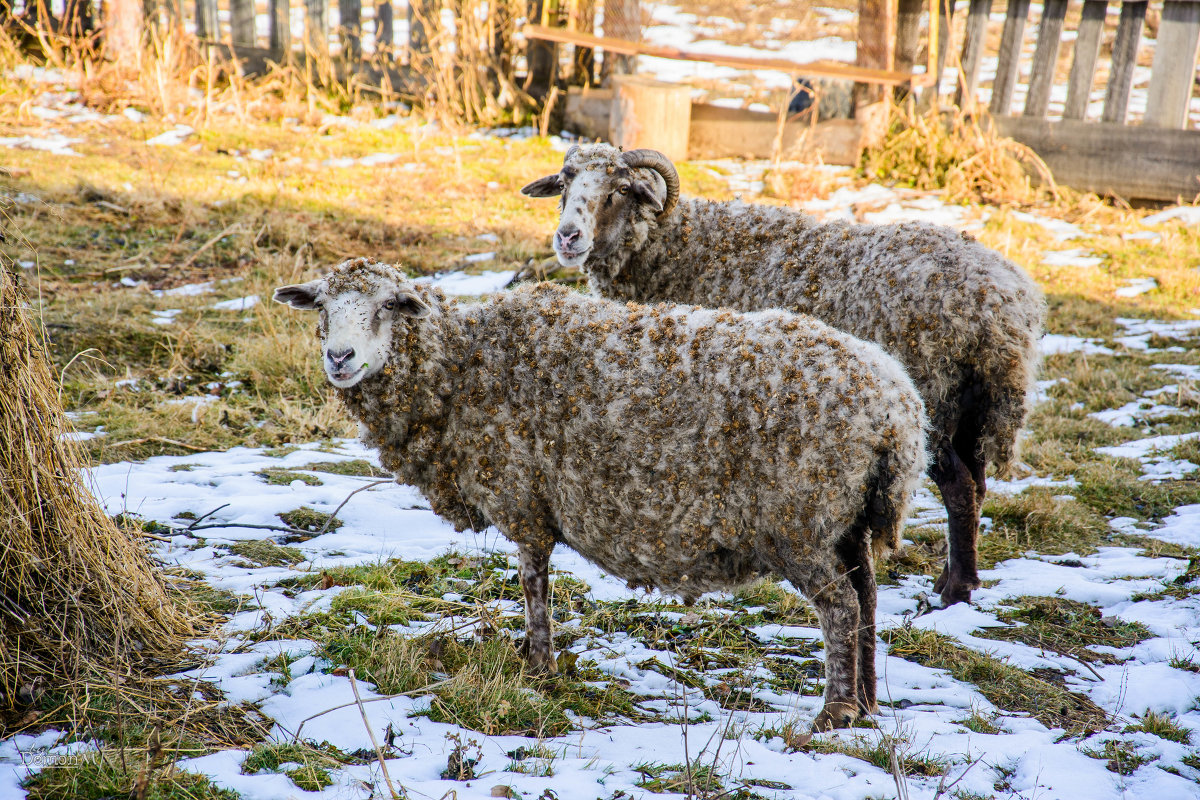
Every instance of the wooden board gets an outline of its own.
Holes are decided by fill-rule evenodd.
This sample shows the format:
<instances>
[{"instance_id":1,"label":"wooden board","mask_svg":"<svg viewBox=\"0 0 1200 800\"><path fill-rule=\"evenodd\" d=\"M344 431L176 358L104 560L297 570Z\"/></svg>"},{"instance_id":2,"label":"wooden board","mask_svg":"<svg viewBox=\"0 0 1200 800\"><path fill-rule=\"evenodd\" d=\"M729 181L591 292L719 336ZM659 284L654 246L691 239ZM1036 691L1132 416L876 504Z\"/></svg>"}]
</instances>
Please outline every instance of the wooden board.
<instances>
[{"instance_id":1,"label":"wooden board","mask_svg":"<svg viewBox=\"0 0 1200 800\"><path fill-rule=\"evenodd\" d=\"M1007 11L1001 39L996 76L993 85L990 106L991 113L999 115L1008 115L1011 108L1013 94L1016 84L1021 52L1021 45L1030 5L1030 0L1008 0Z\"/></svg>"},{"instance_id":2,"label":"wooden board","mask_svg":"<svg viewBox=\"0 0 1200 800\"><path fill-rule=\"evenodd\" d=\"M196 34L199 39L215 40L219 39L219 32L217 8L217 0L196 0L195 6L196 26Z\"/></svg>"},{"instance_id":3,"label":"wooden board","mask_svg":"<svg viewBox=\"0 0 1200 800\"><path fill-rule=\"evenodd\" d=\"M1144 124L1164 128L1183 128L1186 120L1188 104L1192 95L1197 55L1200 48L1200 3L1168 0L1164 4L1157 37Z\"/></svg>"},{"instance_id":4,"label":"wooden board","mask_svg":"<svg viewBox=\"0 0 1200 800\"><path fill-rule=\"evenodd\" d=\"M1103 122L1123 123L1126 118L1129 96L1148 4L1145 0L1122 2L1119 24L1112 49L1112 61L1107 83L1105 103L1101 118Z\"/></svg>"},{"instance_id":5,"label":"wooden board","mask_svg":"<svg viewBox=\"0 0 1200 800\"><path fill-rule=\"evenodd\" d=\"M1095 74L1095 66L1100 50L1105 17L1107 12L1107 0L1085 0L1082 11L1082 16L1073 50L1072 64L1068 80L1068 89L1063 118L1071 120L1080 120L1085 118Z\"/></svg>"},{"instance_id":6,"label":"wooden board","mask_svg":"<svg viewBox=\"0 0 1200 800\"><path fill-rule=\"evenodd\" d=\"M1136 198L1173 202L1179 199L1189 203L1200 194L1200 132L1066 120L1055 122L1024 117L996 117L994 123L1002 134L1028 145L1046 162L1057 181L1072 188L1131 199Z\"/></svg>"},{"instance_id":7,"label":"wooden board","mask_svg":"<svg viewBox=\"0 0 1200 800\"><path fill-rule=\"evenodd\" d=\"M991 8L991 0L970 0L966 22L961 62L962 76L955 95L955 104L964 109L974 102L974 93L978 83L978 75L983 52L986 42L987 23Z\"/></svg>"},{"instance_id":8,"label":"wooden board","mask_svg":"<svg viewBox=\"0 0 1200 800\"><path fill-rule=\"evenodd\" d=\"M1029 89L1024 112L1025 116L1042 117L1046 115L1051 88L1053 84L1062 35L1064 20L1068 4L1067 0L1045 0L1042 17L1039 26L1037 44L1033 59Z\"/></svg>"},{"instance_id":9,"label":"wooden board","mask_svg":"<svg viewBox=\"0 0 1200 800\"><path fill-rule=\"evenodd\" d=\"M780 59L717 55L683 50L676 48L590 35L581 32L526 24L521 33L528 38L595 48L614 53L651 56L679 60L694 61L751 70L764 69L815 77L840 78L883 85L898 85L911 82L914 78L913 74L879 69L869 69L828 61L803 63Z\"/></svg>"},{"instance_id":10,"label":"wooden board","mask_svg":"<svg viewBox=\"0 0 1200 800\"><path fill-rule=\"evenodd\" d=\"M231 42L236 47L248 46L252 47L256 45L255 16L255 5L254 0L230 0L231 28Z\"/></svg>"},{"instance_id":11,"label":"wooden board","mask_svg":"<svg viewBox=\"0 0 1200 800\"><path fill-rule=\"evenodd\" d=\"M281 61L291 49L291 28L290 21L289 0L269 0L269 49L276 54Z\"/></svg>"},{"instance_id":12,"label":"wooden board","mask_svg":"<svg viewBox=\"0 0 1200 800\"><path fill-rule=\"evenodd\" d=\"M688 159L730 158L772 159L777 127L777 116L772 113L729 108L693 102L691 108L688 145ZM783 157L790 160L820 161L824 163L849 166L857 165L862 148L879 139L886 126L886 116L882 103L862 109L857 120L835 119L816 123L792 122L785 125L782 146ZM566 103L566 128L589 138L605 139L608 131L612 91L607 89L582 89L570 87Z\"/></svg>"}]
</instances>

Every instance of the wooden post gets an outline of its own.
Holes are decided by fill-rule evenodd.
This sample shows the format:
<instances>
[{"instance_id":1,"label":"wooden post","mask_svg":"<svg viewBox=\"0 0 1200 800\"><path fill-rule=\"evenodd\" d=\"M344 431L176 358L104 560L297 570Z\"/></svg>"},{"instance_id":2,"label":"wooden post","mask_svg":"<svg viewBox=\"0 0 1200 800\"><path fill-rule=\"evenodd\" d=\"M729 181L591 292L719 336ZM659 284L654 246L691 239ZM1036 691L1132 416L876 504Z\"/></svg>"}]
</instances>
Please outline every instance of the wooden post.
<instances>
[{"instance_id":1,"label":"wooden post","mask_svg":"<svg viewBox=\"0 0 1200 800\"><path fill-rule=\"evenodd\" d=\"M535 95L543 95L547 93L553 80L557 58L556 45L544 39L528 40L526 58L528 71L524 85L526 90ZM531 0L529 7L529 19L542 21L548 14L550 0Z\"/></svg>"},{"instance_id":2,"label":"wooden post","mask_svg":"<svg viewBox=\"0 0 1200 800\"><path fill-rule=\"evenodd\" d=\"M1131 0L1122 4L1116 37L1113 44L1111 68L1109 75L1102 118L1104 122L1124 123L1127 111L1129 95L1148 3L1146 0Z\"/></svg>"},{"instance_id":3,"label":"wooden post","mask_svg":"<svg viewBox=\"0 0 1200 800\"><path fill-rule=\"evenodd\" d=\"M269 0L269 27L270 31L269 44L270 49L276 59L281 63L287 61L290 55L291 45L290 4L289 0Z\"/></svg>"},{"instance_id":4,"label":"wooden post","mask_svg":"<svg viewBox=\"0 0 1200 800\"><path fill-rule=\"evenodd\" d=\"M856 65L860 67L889 70L893 69L895 64L897 35L897 0L858 0L859 18ZM860 107L879 100L883 94L882 87L859 83L855 87L855 106Z\"/></svg>"},{"instance_id":5,"label":"wooden post","mask_svg":"<svg viewBox=\"0 0 1200 800\"><path fill-rule=\"evenodd\" d=\"M108 56L119 65L123 67L132 67L136 66L142 45L143 25L143 9L142 0L108 0L104 5L104 23L105 45Z\"/></svg>"},{"instance_id":6,"label":"wooden post","mask_svg":"<svg viewBox=\"0 0 1200 800\"><path fill-rule=\"evenodd\" d=\"M1186 123L1188 105L1191 97L1200 40L1200 2L1181 2L1177 0L1165 0L1158 32L1144 125L1163 128L1184 128Z\"/></svg>"},{"instance_id":7,"label":"wooden post","mask_svg":"<svg viewBox=\"0 0 1200 800\"><path fill-rule=\"evenodd\" d=\"M1085 0L1082 12L1082 17L1073 49L1072 64L1068 80L1068 87L1066 103L1064 109L1064 119L1082 120L1086 115L1095 73L1095 66L1101 45L1105 17L1107 13L1107 0Z\"/></svg>"},{"instance_id":8,"label":"wooden post","mask_svg":"<svg viewBox=\"0 0 1200 800\"><path fill-rule=\"evenodd\" d=\"M648 148L660 151L674 162L687 159L688 140L691 110L691 89L685 85L661 82L638 76L616 76L613 80L613 98L610 112L609 137L611 144L627 149Z\"/></svg>"},{"instance_id":9,"label":"wooden post","mask_svg":"<svg viewBox=\"0 0 1200 800\"><path fill-rule=\"evenodd\" d=\"M198 38L202 40L215 41L219 39L219 32L217 10L217 0L195 0L196 34Z\"/></svg>"},{"instance_id":10,"label":"wooden post","mask_svg":"<svg viewBox=\"0 0 1200 800\"><path fill-rule=\"evenodd\" d=\"M256 47L255 14L255 7L254 0L230 0L231 24L231 41L235 49L240 47L251 48Z\"/></svg>"},{"instance_id":11,"label":"wooden post","mask_svg":"<svg viewBox=\"0 0 1200 800\"><path fill-rule=\"evenodd\" d=\"M1043 117L1046 112L1057 65L1064 20L1068 4L1067 0L1045 0L1042 19L1039 24L1038 38L1033 60L1029 90L1024 111L1025 116Z\"/></svg>"},{"instance_id":12,"label":"wooden post","mask_svg":"<svg viewBox=\"0 0 1200 800\"><path fill-rule=\"evenodd\" d=\"M895 48L895 67L897 71L911 72L915 64L920 45L920 25L924 0L898 0L897 21ZM900 85L895 88L895 94L899 98L908 96L911 87Z\"/></svg>"},{"instance_id":13,"label":"wooden post","mask_svg":"<svg viewBox=\"0 0 1200 800\"><path fill-rule=\"evenodd\" d=\"M595 49L577 45L573 49L571 76L571 82L576 85L589 86L594 82L595 74ZM595 25L595 0L576 0L572 5L572 13L567 27L587 33L594 33Z\"/></svg>"},{"instance_id":14,"label":"wooden post","mask_svg":"<svg viewBox=\"0 0 1200 800\"><path fill-rule=\"evenodd\" d=\"M328 56L328 0L305 0L305 47L308 52L317 56Z\"/></svg>"},{"instance_id":15,"label":"wooden post","mask_svg":"<svg viewBox=\"0 0 1200 800\"><path fill-rule=\"evenodd\" d=\"M435 31L438 20L439 4L436 0L409 0L408 6L409 39L408 46L410 63L419 63L429 52L429 32L426 27Z\"/></svg>"},{"instance_id":16,"label":"wooden post","mask_svg":"<svg viewBox=\"0 0 1200 800\"><path fill-rule=\"evenodd\" d=\"M981 60L986 41L987 25L993 0L970 0L961 59L961 67L963 75L960 85L956 89L955 104L961 108L965 108L974 103L974 93L978 83L978 77Z\"/></svg>"},{"instance_id":17,"label":"wooden post","mask_svg":"<svg viewBox=\"0 0 1200 800\"><path fill-rule=\"evenodd\" d=\"M936 104L937 99L940 95L942 79L946 62L952 23L956 0L942 0L939 5L938 48L937 56L936 79L931 86L924 90L921 96L920 103L922 107L927 108Z\"/></svg>"},{"instance_id":18,"label":"wooden post","mask_svg":"<svg viewBox=\"0 0 1200 800\"><path fill-rule=\"evenodd\" d=\"M640 8L638 0L604 0L604 36L636 42L640 40ZM637 57L633 55L616 54L605 52L601 72L601 84L608 86L612 76L636 74Z\"/></svg>"},{"instance_id":19,"label":"wooden post","mask_svg":"<svg viewBox=\"0 0 1200 800\"><path fill-rule=\"evenodd\" d=\"M382 0L376 4L375 17L375 30L376 54L390 60L393 47L394 37L394 12L390 0Z\"/></svg>"},{"instance_id":20,"label":"wooden post","mask_svg":"<svg viewBox=\"0 0 1200 800\"><path fill-rule=\"evenodd\" d=\"M1029 12L1030 0L1009 0L998 56L997 74L993 84L990 111L996 115L1008 115L1011 109L1012 97L1016 83L1021 53L1024 30Z\"/></svg>"},{"instance_id":21,"label":"wooden post","mask_svg":"<svg viewBox=\"0 0 1200 800\"><path fill-rule=\"evenodd\" d=\"M357 62L361 57L361 0L338 0L339 18L339 36L342 47L342 57L351 62Z\"/></svg>"}]
</instances>

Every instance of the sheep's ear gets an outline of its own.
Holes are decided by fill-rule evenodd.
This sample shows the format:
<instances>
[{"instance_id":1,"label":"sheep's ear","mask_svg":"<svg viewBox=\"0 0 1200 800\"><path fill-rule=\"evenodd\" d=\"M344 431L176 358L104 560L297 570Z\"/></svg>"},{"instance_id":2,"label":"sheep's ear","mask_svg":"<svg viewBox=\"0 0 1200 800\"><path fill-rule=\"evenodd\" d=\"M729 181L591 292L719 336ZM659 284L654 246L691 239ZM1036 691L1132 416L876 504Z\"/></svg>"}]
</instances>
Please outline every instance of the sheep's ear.
<instances>
[{"instance_id":1,"label":"sheep's ear","mask_svg":"<svg viewBox=\"0 0 1200 800\"><path fill-rule=\"evenodd\" d=\"M666 192L665 185L656 175L649 180L633 180L631 184L631 191L635 198L649 207L657 214L663 210L663 204Z\"/></svg>"},{"instance_id":2,"label":"sheep's ear","mask_svg":"<svg viewBox=\"0 0 1200 800\"><path fill-rule=\"evenodd\" d=\"M395 308L395 312L400 315L416 319L427 317L432 313L432 309L419 297L415 294L407 291L401 291L396 296L395 300L396 304Z\"/></svg>"},{"instance_id":3,"label":"sheep's ear","mask_svg":"<svg viewBox=\"0 0 1200 800\"><path fill-rule=\"evenodd\" d=\"M319 292L321 280L316 280L302 284L290 285L277 288L273 295L274 301L285 304L300 310L313 310L318 307L316 302Z\"/></svg>"},{"instance_id":4,"label":"sheep's ear","mask_svg":"<svg viewBox=\"0 0 1200 800\"><path fill-rule=\"evenodd\" d=\"M536 180L523 187L520 192L526 196L539 198L552 197L561 195L563 190L563 184L559 172Z\"/></svg>"}]
</instances>

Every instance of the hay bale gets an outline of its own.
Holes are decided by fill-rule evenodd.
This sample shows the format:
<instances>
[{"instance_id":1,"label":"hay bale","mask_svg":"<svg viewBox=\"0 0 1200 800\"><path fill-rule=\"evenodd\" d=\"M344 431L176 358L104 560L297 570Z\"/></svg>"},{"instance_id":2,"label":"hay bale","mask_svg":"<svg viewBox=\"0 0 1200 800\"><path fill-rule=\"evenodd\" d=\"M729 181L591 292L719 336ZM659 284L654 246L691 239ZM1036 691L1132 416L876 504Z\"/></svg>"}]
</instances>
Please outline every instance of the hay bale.
<instances>
[{"instance_id":1,"label":"hay bale","mask_svg":"<svg viewBox=\"0 0 1200 800\"><path fill-rule=\"evenodd\" d=\"M185 639L195 635L190 608L174 602L141 540L135 540L110 519L83 483L83 459L76 444L62 439L62 433L72 430L60 403L58 388L24 297L13 274L0 262L0 715L15 711L42 687L48 690L117 667L145 665L151 659L177 659Z\"/></svg>"}]
</instances>

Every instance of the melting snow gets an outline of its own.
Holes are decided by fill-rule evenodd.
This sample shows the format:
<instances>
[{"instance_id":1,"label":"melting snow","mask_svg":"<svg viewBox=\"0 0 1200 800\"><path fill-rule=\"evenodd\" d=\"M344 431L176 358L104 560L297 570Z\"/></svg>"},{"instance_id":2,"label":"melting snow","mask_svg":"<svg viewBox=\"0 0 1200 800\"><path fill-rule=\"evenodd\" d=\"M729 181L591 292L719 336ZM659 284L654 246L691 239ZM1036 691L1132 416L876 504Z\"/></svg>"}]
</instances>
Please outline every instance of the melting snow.
<instances>
[{"instance_id":1,"label":"melting snow","mask_svg":"<svg viewBox=\"0 0 1200 800\"><path fill-rule=\"evenodd\" d=\"M1083 248L1076 248L1062 251L1045 251L1042 255L1042 261L1045 266L1090 268L1097 266L1103 262L1103 258L1092 255L1092 252Z\"/></svg>"},{"instance_id":2,"label":"melting snow","mask_svg":"<svg viewBox=\"0 0 1200 800\"><path fill-rule=\"evenodd\" d=\"M421 283L427 283L439 287L449 295L466 296L479 296L501 291L516 276L516 271L487 271L477 274L470 274L459 270L415 279Z\"/></svg>"},{"instance_id":3,"label":"melting snow","mask_svg":"<svg viewBox=\"0 0 1200 800\"><path fill-rule=\"evenodd\" d=\"M1101 344L1100 340L1057 334L1045 334L1041 340L1041 351L1044 356L1078 352L1086 354L1112 354L1116 351Z\"/></svg>"},{"instance_id":4,"label":"melting snow","mask_svg":"<svg viewBox=\"0 0 1200 800\"><path fill-rule=\"evenodd\" d=\"M1126 286L1118 288L1114 292L1117 297L1133 297L1150 292L1157 288L1158 284L1156 278L1135 278L1125 280Z\"/></svg>"}]
</instances>

